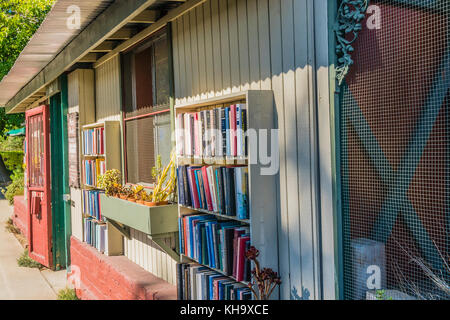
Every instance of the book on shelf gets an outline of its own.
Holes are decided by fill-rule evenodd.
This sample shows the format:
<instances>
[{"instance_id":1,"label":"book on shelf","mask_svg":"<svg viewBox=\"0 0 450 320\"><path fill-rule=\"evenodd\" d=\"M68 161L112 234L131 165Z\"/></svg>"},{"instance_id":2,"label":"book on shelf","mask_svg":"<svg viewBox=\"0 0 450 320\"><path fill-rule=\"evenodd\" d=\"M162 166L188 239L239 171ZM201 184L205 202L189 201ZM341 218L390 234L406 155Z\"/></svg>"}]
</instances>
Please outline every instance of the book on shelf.
<instances>
[{"instance_id":1,"label":"book on shelf","mask_svg":"<svg viewBox=\"0 0 450 320\"><path fill-rule=\"evenodd\" d=\"M91 217L83 217L84 227L84 242L85 242L98 250L99 252L107 254L108 249L108 245L107 243L108 239L107 232L107 227L106 223L98 221Z\"/></svg>"},{"instance_id":2,"label":"book on shelf","mask_svg":"<svg viewBox=\"0 0 450 320\"><path fill-rule=\"evenodd\" d=\"M177 283L178 299L183 300L238 300L251 300L252 298L251 290L244 284L236 281L229 277L200 265L193 263L188 264L177 264Z\"/></svg>"},{"instance_id":3,"label":"book on shelf","mask_svg":"<svg viewBox=\"0 0 450 320\"><path fill-rule=\"evenodd\" d=\"M98 177L99 175L103 175L106 171L106 163L104 159L103 159L97 158L99 159L85 160L83 162L84 169L83 176L83 181L84 185L92 186L93 187L97 187L97 183Z\"/></svg>"},{"instance_id":4,"label":"book on shelf","mask_svg":"<svg viewBox=\"0 0 450 320\"><path fill-rule=\"evenodd\" d=\"M178 197L180 205L213 212L243 220L249 219L249 197L248 166L186 166L177 167L178 185Z\"/></svg>"},{"instance_id":5,"label":"book on shelf","mask_svg":"<svg viewBox=\"0 0 450 320\"><path fill-rule=\"evenodd\" d=\"M179 218L180 236L180 250L183 255L201 264L220 271L225 275L234 277L238 282L250 280L250 262L245 256L246 250L250 243L250 227L242 224L236 221L219 221L216 216L210 215L191 214Z\"/></svg>"},{"instance_id":6,"label":"book on shelf","mask_svg":"<svg viewBox=\"0 0 450 320\"><path fill-rule=\"evenodd\" d=\"M105 132L104 127L95 128L91 129L83 130L83 154L92 156L103 155L105 154Z\"/></svg>"},{"instance_id":7,"label":"book on shelf","mask_svg":"<svg viewBox=\"0 0 450 320\"><path fill-rule=\"evenodd\" d=\"M182 156L199 158L224 157L246 157L248 152L246 132L247 130L247 112L246 104L234 104L229 106L195 112L179 113L176 120L177 132L177 155Z\"/></svg>"},{"instance_id":8,"label":"book on shelf","mask_svg":"<svg viewBox=\"0 0 450 320\"><path fill-rule=\"evenodd\" d=\"M100 194L104 193L103 191L91 190L82 190L83 210L84 213L98 220L102 220L100 201Z\"/></svg>"}]
</instances>

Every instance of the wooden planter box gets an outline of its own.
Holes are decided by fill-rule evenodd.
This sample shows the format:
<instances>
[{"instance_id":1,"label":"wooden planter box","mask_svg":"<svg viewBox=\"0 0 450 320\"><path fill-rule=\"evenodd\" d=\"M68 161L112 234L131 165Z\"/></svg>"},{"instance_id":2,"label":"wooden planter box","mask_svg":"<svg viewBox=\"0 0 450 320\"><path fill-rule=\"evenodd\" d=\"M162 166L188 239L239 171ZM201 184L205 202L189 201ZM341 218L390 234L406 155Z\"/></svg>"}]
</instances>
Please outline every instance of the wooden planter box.
<instances>
[{"instance_id":1,"label":"wooden planter box","mask_svg":"<svg viewBox=\"0 0 450 320\"><path fill-rule=\"evenodd\" d=\"M152 236L174 232L178 232L178 212L177 205L171 205L155 207L150 207L112 197L108 197L102 193L101 198L101 210L102 216L144 233L148 235Z\"/></svg>"}]
</instances>

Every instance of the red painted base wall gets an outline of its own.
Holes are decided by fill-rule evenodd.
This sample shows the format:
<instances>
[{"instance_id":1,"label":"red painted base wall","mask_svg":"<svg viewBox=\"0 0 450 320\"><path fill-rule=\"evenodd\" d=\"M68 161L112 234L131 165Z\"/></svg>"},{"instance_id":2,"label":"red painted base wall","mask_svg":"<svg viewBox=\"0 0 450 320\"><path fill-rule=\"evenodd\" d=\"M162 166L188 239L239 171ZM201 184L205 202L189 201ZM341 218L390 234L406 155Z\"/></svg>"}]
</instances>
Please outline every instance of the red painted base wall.
<instances>
[{"instance_id":1,"label":"red painted base wall","mask_svg":"<svg viewBox=\"0 0 450 320\"><path fill-rule=\"evenodd\" d=\"M153 275L129 260L124 256L114 257L110 257L100 254L97 250L73 237L71 239L71 261L72 265L69 279L75 286L78 298L85 300L174 300L177 298L176 287Z\"/></svg>"},{"instance_id":2,"label":"red painted base wall","mask_svg":"<svg viewBox=\"0 0 450 320\"><path fill-rule=\"evenodd\" d=\"M28 237L28 224L27 205L24 196L15 196L14 199L14 212L11 218L12 218L14 224L21 232L25 237Z\"/></svg>"}]
</instances>

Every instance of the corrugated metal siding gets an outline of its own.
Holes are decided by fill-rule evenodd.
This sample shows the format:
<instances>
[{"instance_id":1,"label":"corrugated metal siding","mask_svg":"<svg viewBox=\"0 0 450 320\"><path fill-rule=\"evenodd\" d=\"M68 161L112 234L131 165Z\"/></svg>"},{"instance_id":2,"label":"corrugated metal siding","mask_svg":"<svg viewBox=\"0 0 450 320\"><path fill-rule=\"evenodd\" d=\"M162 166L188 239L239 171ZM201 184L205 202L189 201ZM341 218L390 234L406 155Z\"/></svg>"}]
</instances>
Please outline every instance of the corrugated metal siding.
<instances>
[{"instance_id":1,"label":"corrugated metal siding","mask_svg":"<svg viewBox=\"0 0 450 320\"><path fill-rule=\"evenodd\" d=\"M116 56L95 69L96 99L96 119L98 123L107 120L116 121L121 119L121 96L120 73L120 56Z\"/></svg>"},{"instance_id":2,"label":"corrugated metal siding","mask_svg":"<svg viewBox=\"0 0 450 320\"><path fill-rule=\"evenodd\" d=\"M210 0L176 20L173 27L174 68L176 104L184 103L250 89L270 89L274 91L279 132L280 154L279 195L274 195L278 202L279 230L279 263L283 284L281 290L281 299L319 299L319 271L315 191L313 174L314 170L311 148L313 136L314 96L312 89L313 39L312 0Z\"/></svg>"},{"instance_id":3,"label":"corrugated metal siding","mask_svg":"<svg viewBox=\"0 0 450 320\"><path fill-rule=\"evenodd\" d=\"M163 251L151 240L143 233L133 229L131 229L131 240L125 239L124 248L125 255L129 259L143 268L147 271L164 280L176 286L176 261ZM175 235L166 239L165 240L167 245L174 246L176 239Z\"/></svg>"}]
</instances>

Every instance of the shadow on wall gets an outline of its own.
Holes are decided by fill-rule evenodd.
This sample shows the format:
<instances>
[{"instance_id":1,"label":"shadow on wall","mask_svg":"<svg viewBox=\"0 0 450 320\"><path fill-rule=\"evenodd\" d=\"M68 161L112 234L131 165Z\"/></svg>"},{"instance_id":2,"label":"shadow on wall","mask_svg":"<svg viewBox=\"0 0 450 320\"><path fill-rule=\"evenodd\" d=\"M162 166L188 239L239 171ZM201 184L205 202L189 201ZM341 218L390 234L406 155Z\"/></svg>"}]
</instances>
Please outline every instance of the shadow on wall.
<instances>
[{"instance_id":1,"label":"shadow on wall","mask_svg":"<svg viewBox=\"0 0 450 320\"><path fill-rule=\"evenodd\" d=\"M298 292L296 287L294 286L291 292L290 300L310 300L310 294L309 290L305 288L302 285L302 296L299 296Z\"/></svg>"}]
</instances>

